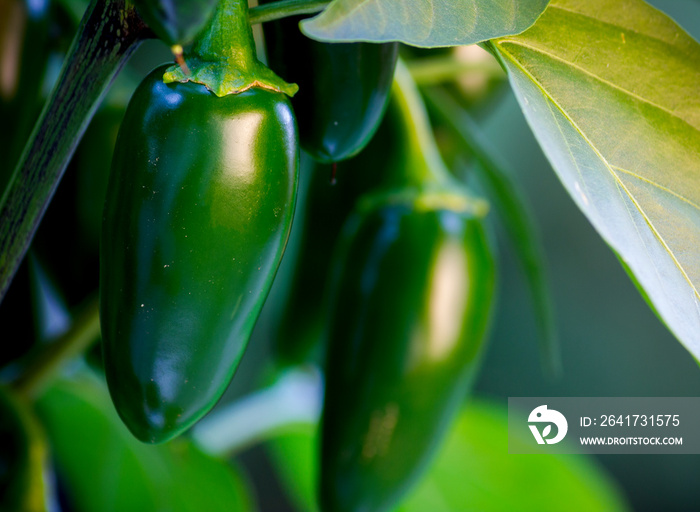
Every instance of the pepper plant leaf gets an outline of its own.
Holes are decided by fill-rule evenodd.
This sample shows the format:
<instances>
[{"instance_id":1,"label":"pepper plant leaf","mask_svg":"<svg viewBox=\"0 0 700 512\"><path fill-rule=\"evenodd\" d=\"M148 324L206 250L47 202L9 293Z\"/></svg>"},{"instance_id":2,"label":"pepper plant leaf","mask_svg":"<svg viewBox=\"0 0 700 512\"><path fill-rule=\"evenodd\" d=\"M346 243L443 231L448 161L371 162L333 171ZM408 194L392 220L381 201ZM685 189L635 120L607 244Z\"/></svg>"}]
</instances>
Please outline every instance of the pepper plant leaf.
<instances>
[{"instance_id":1,"label":"pepper plant leaf","mask_svg":"<svg viewBox=\"0 0 700 512\"><path fill-rule=\"evenodd\" d=\"M489 44L509 74L511 85L528 122L558 176L581 210L634 276L667 326L696 359L700 358L700 116L700 45L671 19L641 0L553 0L536 25L521 35L501 38Z\"/></svg>"},{"instance_id":2,"label":"pepper plant leaf","mask_svg":"<svg viewBox=\"0 0 700 512\"><path fill-rule=\"evenodd\" d=\"M506 35L520 33L532 25L546 8L549 0L405 0L397 1L375 0L334 0L320 15L301 23L302 31L311 38L324 41L363 41L376 42L397 41L420 47L433 47L467 45Z\"/></svg>"},{"instance_id":3,"label":"pepper plant leaf","mask_svg":"<svg viewBox=\"0 0 700 512\"><path fill-rule=\"evenodd\" d=\"M190 441L181 438L164 445L152 446L137 441L122 423L110 402L104 383L88 374L73 380L58 381L38 401L39 413L46 427L56 467L72 510L83 512L147 512L160 511L181 512L227 512L232 510L248 512L257 508L249 495L244 477L228 462L204 454Z\"/></svg>"},{"instance_id":4,"label":"pepper plant leaf","mask_svg":"<svg viewBox=\"0 0 700 512\"><path fill-rule=\"evenodd\" d=\"M468 510L531 510L540 512L561 510L563 502L567 503L567 510L578 511L598 510L623 511L630 509L617 485L593 458L579 455L546 454L533 457L521 457L508 454L508 412L500 403L473 398L456 419L429 470L398 507L397 512L448 512ZM318 439L313 425L284 433L266 443L272 462L298 511L318 512L315 485L317 477ZM531 443L531 437L526 439L517 434L509 441L517 443Z\"/></svg>"},{"instance_id":5,"label":"pepper plant leaf","mask_svg":"<svg viewBox=\"0 0 700 512\"><path fill-rule=\"evenodd\" d=\"M528 431L508 437L508 410L497 402L476 398L470 400L454 424L428 474L410 493L396 512L420 512L428 510L435 512L501 510L535 511L540 512L561 510L561 503L565 501L567 511L582 511L599 510L624 512L631 509L617 484L592 456L552 454L522 457L508 454L509 442L518 445L532 442Z\"/></svg>"}]
</instances>

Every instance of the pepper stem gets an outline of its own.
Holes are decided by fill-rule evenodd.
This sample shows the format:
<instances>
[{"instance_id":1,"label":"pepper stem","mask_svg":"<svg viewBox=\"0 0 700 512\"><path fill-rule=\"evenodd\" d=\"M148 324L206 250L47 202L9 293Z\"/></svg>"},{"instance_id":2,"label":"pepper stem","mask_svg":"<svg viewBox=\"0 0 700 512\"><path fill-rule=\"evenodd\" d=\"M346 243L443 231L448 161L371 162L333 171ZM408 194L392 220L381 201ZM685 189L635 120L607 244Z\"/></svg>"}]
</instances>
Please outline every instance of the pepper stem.
<instances>
[{"instance_id":1,"label":"pepper stem","mask_svg":"<svg viewBox=\"0 0 700 512\"><path fill-rule=\"evenodd\" d=\"M254 87L259 87L293 96L299 88L294 84L289 84L280 78L257 59L251 25L249 24L247 0L221 0L209 24L195 43L189 56L185 59L189 74L186 73L181 65L170 67L163 76L164 83L191 81L203 85L220 97L230 94L236 94Z\"/></svg>"},{"instance_id":2,"label":"pepper stem","mask_svg":"<svg viewBox=\"0 0 700 512\"><path fill-rule=\"evenodd\" d=\"M392 90L392 96L387 115L391 117L391 127L398 148L392 166L385 178L383 187L363 197L358 203L359 210L368 211L390 204L411 204L414 209L425 211L443 209L483 217L488 211L488 203L472 195L468 188L454 178L444 163L435 140L424 103L417 86L405 64L399 59L397 63Z\"/></svg>"},{"instance_id":3,"label":"pepper stem","mask_svg":"<svg viewBox=\"0 0 700 512\"><path fill-rule=\"evenodd\" d=\"M183 51L183 47L178 44L171 46L171 50L174 56L176 62L180 67L183 71L185 75L189 75L190 73L189 69L184 59Z\"/></svg>"},{"instance_id":4,"label":"pepper stem","mask_svg":"<svg viewBox=\"0 0 700 512\"><path fill-rule=\"evenodd\" d=\"M402 145L407 153L404 158L402 174L403 184L423 188L427 186L438 186L442 185L448 188L453 180L441 157L439 150L433 136L425 106L417 86L405 64L399 59L396 69L392 90L392 100L388 114L394 116L396 129L400 132L396 135L403 141Z\"/></svg>"}]
</instances>

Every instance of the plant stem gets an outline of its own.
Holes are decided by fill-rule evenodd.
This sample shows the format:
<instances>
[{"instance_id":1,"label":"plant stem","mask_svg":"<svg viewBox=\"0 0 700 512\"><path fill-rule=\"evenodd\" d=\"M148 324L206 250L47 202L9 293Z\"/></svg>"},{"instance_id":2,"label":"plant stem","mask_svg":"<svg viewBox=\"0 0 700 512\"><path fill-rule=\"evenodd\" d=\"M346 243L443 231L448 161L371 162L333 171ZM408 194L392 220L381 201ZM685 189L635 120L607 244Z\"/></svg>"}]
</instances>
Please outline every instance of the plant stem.
<instances>
[{"instance_id":1,"label":"plant stem","mask_svg":"<svg viewBox=\"0 0 700 512\"><path fill-rule=\"evenodd\" d=\"M27 397L32 397L36 396L45 382L60 368L62 364L84 351L93 342L99 337L100 329L98 306L98 301L94 298L84 309L75 320L69 330L55 341L48 345L31 361L22 374L12 385L16 392Z\"/></svg>"},{"instance_id":2,"label":"plant stem","mask_svg":"<svg viewBox=\"0 0 700 512\"><path fill-rule=\"evenodd\" d=\"M93 0L81 23L57 82L46 104L0 201L0 302L4 296L77 145L112 81L133 51L150 33L137 15L132 4L126 5L125 0Z\"/></svg>"},{"instance_id":3,"label":"plant stem","mask_svg":"<svg viewBox=\"0 0 700 512\"><path fill-rule=\"evenodd\" d=\"M273 21L287 17L306 14L313 14L324 10L327 5L330 4L330 0L283 0L258 6L250 9L249 14L249 19L251 24L255 24Z\"/></svg>"},{"instance_id":4,"label":"plant stem","mask_svg":"<svg viewBox=\"0 0 700 512\"><path fill-rule=\"evenodd\" d=\"M387 115L394 116L398 140L402 141L406 154L402 167L401 181L403 186L412 186L420 188L428 184L450 183L451 178L439 152L421 95L408 69L400 58L397 63L394 82L392 88L392 98Z\"/></svg>"}]
</instances>

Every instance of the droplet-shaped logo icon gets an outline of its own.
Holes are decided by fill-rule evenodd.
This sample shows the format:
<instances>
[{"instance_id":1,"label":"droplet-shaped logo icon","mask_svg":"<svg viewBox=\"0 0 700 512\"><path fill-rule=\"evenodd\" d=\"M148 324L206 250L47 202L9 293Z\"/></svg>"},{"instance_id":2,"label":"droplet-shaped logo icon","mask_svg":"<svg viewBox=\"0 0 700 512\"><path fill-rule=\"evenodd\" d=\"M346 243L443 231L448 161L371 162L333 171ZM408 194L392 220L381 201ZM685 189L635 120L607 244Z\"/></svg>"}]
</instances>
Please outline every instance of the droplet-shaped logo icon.
<instances>
[{"instance_id":1,"label":"droplet-shaped logo icon","mask_svg":"<svg viewBox=\"0 0 700 512\"><path fill-rule=\"evenodd\" d=\"M565 436L568 430L568 423L564 415L557 411L552 409L548 409L546 405L542 405L535 408L530 414L528 419L529 427L538 444L555 444L561 441ZM552 423L557 427L557 433L553 438L549 439L552 429ZM531 423L546 424L540 434L538 426Z\"/></svg>"}]
</instances>

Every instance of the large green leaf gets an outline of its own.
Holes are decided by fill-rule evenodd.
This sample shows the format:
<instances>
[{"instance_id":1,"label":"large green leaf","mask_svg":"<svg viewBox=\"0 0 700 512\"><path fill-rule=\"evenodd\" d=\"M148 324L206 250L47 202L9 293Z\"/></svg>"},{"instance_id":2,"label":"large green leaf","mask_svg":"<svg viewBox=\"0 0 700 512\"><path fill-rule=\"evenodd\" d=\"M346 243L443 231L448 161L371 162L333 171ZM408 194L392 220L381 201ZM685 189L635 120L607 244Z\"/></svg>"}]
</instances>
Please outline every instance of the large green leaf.
<instances>
[{"instance_id":1,"label":"large green leaf","mask_svg":"<svg viewBox=\"0 0 700 512\"><path fill-rule=\"evenodd\" d=\"M321 14L300 24L303 32L314 39L330 41L368 41L372 42L399 41L415 46L428 47L467 45L502 36L519 33L531 26L544 10L549 0L404 0L398 1L376 0L335 0Z\"/></svg>"},{"instance_id":2,"label":"large green leaf","mask_svg":"<svg viewBox=\"0 0 700 512\"><path fill-rule=\"evenodd\" d=\"M495 40L492 46L508 72L513 89L534 133L565 187L600 234L634 274L665 323L696 358L700 357L700 207L700 46L672 20L640 0L554 0L536 24L522 35Z\"/></svg>"},{"instance_id":3,"label":"large green leaf","mask_svg":"<svg viewBox=\"0 0 700 512\"><path fill-rule=\"evenodd\" d=\"M615 485L591 458L578 455L543 455L527 456L511 455L507 453L508 438L507 413L501 405L478 401L469 405L454 426L429 474L411 494L398 512L420 512L428 510L434 512L510 510L527 511L604 511L611 512L629 509ZM512 442L526 442L522 438Z\"/></svg>"},{"instance_id":4,"label":"large green leaf","mask_svg":"<svg viewBox=\"0 0 700 512\"><path fill-rule=\"evenodd\" d=\"M399 512L447 512L529 510L544 512L565 510L576 511L604 510L610 512L627 509L627 505L614 484L591 458L579 455L508 455L507 414L504 406L478 400L469 404L453 426L429 472L399 508ZM316 511L314 483L316 467L315 462L316 437L312 428L286 434L268 443L272 459L300 511L309 512Z\"/></svg>"},{"instance_id":5,"label":"large green leaf","mask_svg":"<svg viewBox=\"0 0 700 512\"><path fill-rule=\"evenodd\" d=\"M229 464L204 454L191 443L184 440L177 440L166 445L153 446L140 443L128 431L118 418L103 384L95 379L84 378L78 381L60 382L49 390L39 401L39 410L46 425L54 459L70 500L77 512L150 512L157 511L180 512L245 512L253 508L240 476Z\"/></svg>"},{"instance_id":6,"label":"large green leaf","mask_svg":"<svg viewBox=\"0 0 700 512\"><path fill-rule=\"evenodd\" d=\"M300 512L318 512L316 487L318 462L316 425L307 425L306 427L300 426L294 430L284 432L267 443L267 448L284 487L289 497Z\"/></svg>"}]
</instances>

